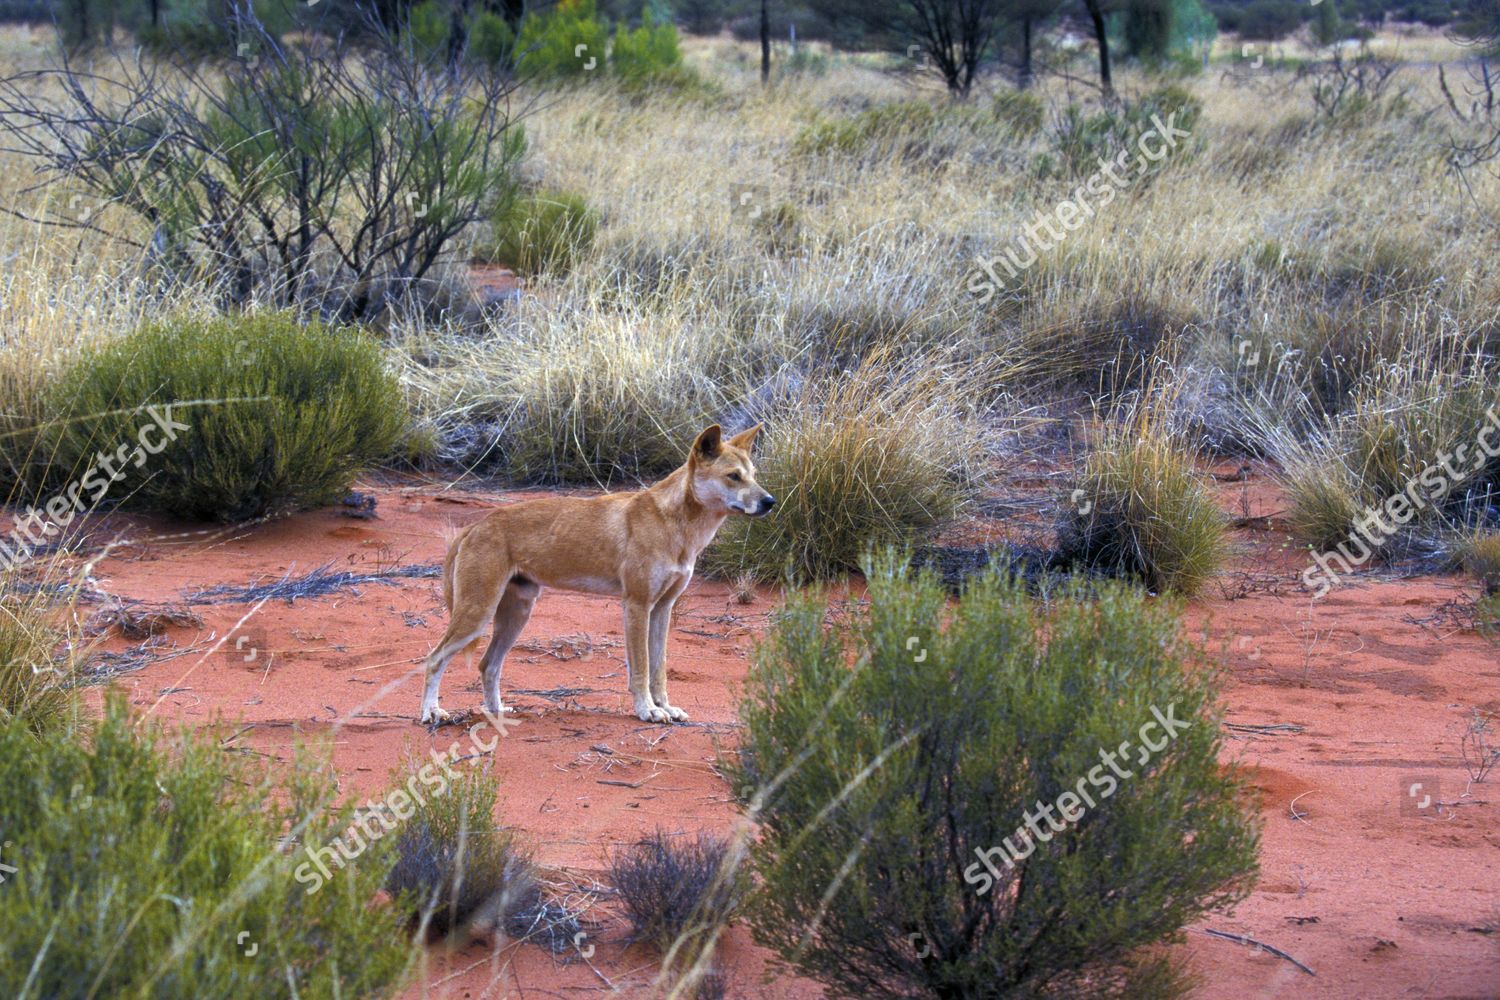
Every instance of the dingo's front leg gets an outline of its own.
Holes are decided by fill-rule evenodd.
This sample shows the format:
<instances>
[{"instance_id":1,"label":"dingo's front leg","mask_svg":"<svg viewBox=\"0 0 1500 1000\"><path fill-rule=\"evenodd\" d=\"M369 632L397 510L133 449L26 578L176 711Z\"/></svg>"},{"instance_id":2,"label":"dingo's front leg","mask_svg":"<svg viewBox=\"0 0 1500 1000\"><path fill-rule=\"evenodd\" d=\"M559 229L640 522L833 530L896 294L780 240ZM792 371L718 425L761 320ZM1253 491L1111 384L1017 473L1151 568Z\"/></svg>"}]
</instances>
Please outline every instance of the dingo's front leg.
<instances>
[{"instance_id":1,"label":"dingo's front leg","mask_svg":"<svg viewBox=\"0 0 1500 1000\"><path fill-rule=\"evenodd\" d=\"M627 595L624 605L626 648L629 689L634 701L635 712L642 721L661 723L671 722L671 715L655 703L648 688L648 681L650 669L650 605L647 601L633 598Z\"/></svg>"},{"instance_id":2,"label":"dingo's front leg","mask_svg":"<svg viewBox=\"0 0 1500 1000\"><path fill-rule=\"evenodd\" d=\"M650 694L657 707L665 711L674 722L686 721L689 715L681 709L669 704L667 693L667 677L665 664L666 644L673 610L679 590L661 599L651 611L649 634L649 649L650 665L649 688Z\"/></svg>"}]
</instances>

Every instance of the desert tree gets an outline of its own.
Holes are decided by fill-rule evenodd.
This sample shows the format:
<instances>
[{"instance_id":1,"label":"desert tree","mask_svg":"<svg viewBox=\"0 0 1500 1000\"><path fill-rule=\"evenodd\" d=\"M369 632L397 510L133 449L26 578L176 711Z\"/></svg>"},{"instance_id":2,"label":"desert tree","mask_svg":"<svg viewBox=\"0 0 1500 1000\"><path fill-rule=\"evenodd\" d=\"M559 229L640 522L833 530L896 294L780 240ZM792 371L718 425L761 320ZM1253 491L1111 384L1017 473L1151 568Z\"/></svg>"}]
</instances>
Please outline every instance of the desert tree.
<instances>
[{"instance_id":1,"label":"desert tree","mask_svg":"<svg viewBox=\"0 0 1500 1000\"><path fill-rule=\"evenodd\" d=\"M1463 125L1473 130L1482 130L1482 134L1452 140L1449 145L1449 161L1460 174L1473 167L1500 159L1500 86L1500 74L1493 64L1500 55L1500 0L1470 0L1450 29L1453 39L1473 51L1475 57L1467 62L1468 81L1462 102L1457 98L1449 84L1443 67L1439 67L1440 86L1450 109Z\"/></svg>"},{"instance_id":2,"label":"desert tree","mask_svg":"<svg viewBox=\"0 0 1500 1000\"><path fill-rule=\"evenodd\" d=\"M1035 56L1037 35L1059 10L1058 0L1011 0L1009 12L1016 55L1016 78L1018 88L1024 90L1030 87L1036 77Z\"/></svg>"},{"instance_id":3,"label":"desert tree","mask_svg":"<svg viewBox=\"0 0 1500 1000\"><path fill-rule=\"evenodd\" d=\"M1084 11L1097 44L1100 84L1100 88L1106 96L1113 96L1111 54L1108 33L1108 16L1115 8L1114 0L1081 0Z\"/></svg>"},{"instance_id":4,"label":"desert tree","mask_svg":"<svg viewBox=\"0 0 1500 1000\"><path fill-rule=\"evenodd\" d=\"M52 224L97 230L142 248L155 276L169 283L206 283L226 306L289 306L340 321L370 321L398 303L431 303L443 266L452 260L456 238L514 191L523 138L514 123L510 80L467 62L434 68L415 58L400 41L374 24L358 46L344 38L313 37L296 46L284 44L247 15L237 27L238 47L215 62L181 61L173 66L137 53L83 69L73 62L0 80L0 143L38 165L37 203L14 199L8 210ZM98 204L117 206L137 224L102 230L98 211L80 217L46 211L45 194L59 180Z\"/></svg>"},{"instance_id":5,"label":"desert tree","mask_svg":"<svg viewBox=\"0 0 1500 1000\"><path fill-rule=\"evenodd\" d=\"M1176 10L1174 0L1126 0L1122 9L1122 36L1129 56L1154 64L1159 63L1169 55L1172 43Z\"/></svg>"},{"instance_id":6,"label":"desert tree","mask_svg":"<svg viewBox=\"0 0 1500 1000\"><path fill-rule=\"evenodd\" d=\"M978 78L983 63L991 54L1011 15L1010 0L814 0L813 9L831 20L857 24L871 43L912 56L919 52L941 78L952 96L966 99Z\"/></svg>"}]
</instances>

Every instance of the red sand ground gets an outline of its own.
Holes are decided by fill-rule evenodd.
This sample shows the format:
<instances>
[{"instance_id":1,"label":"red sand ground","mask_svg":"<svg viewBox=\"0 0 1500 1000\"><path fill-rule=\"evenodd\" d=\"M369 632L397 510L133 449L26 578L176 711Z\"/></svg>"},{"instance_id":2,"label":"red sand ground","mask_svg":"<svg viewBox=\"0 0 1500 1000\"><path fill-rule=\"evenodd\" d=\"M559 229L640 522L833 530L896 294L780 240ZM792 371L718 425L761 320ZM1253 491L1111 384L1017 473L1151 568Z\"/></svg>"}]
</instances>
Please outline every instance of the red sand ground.
<instances>
[{"instance_id":1,"label":"red sand ground","mask_svg":"<svg viewBox=\"0 0 1500 1000\"><path fill-rule=\"evenodd\" d=\"M1238 531L1241 568L1267 575L1260 590L1231 600L1216 586L1188 612L1230 666L1229 722L1249 726L1292 724L1300 731L1234 732L1226 755L1251 766L1263 796L1262 880L1238 909L1194 927L1181 949L1202 976L1207 1000L1250 997L1431 998L1500 997L1500 774L1471 788L1457 754L1461 721L1472 708L1500 713L1500 650L1469 633L1414 623L1473 585L1457 578L1366 579L1312 603L1295 582L1301 557L1274 517ZM520 720L493 755L503 786L499 818L523 832L541 864L569 870L585 881L603 870L610 849L654 828L726 830L737 814L712 766L721 741L733 746L736 698L750 648L776 598L769 591L740 606L721 583L699 579L680 602L669 651L673 700L693 716L688 726L645 726L628 713L618 603L562 592L546 594L505 671L503 692ZM170 629L171 655L114 681L143 712L205 726L217 718L251 725L241 742L284 758L296 738L332 735L345 794L374 796L404 759L466 739L461 729L426 730L416 724L420 662L446 623L437 580L417 579L259 607L240 629L251 639L204 653L253 609L243 604L196 605L205 627ZM359 521L329 509L234 533L185 533L180 526L140 519L112 519L129 543L102 560L95 571L100 589L123 598L172 603L200 587L302 574L324 564L363 572L442 559L446 532L524 494L475 495L421 486L377 486L378 519ZM646 993L656 971L651 955L621 948L619 922L601 926L592 963L565 963L534 944L433 953L413 998L556 997ZM774 970L743 927L735 927L720 952L732 975L731 997L820 997L817 985ZM1250 486L1220 485L1226 510L1273 515L1281 500L1258 476ZM446 707L478 708L478 673L460 657L444 681ZM1281 948L1317 972L1311 977L1279 957L1201 933L1209 927Z\"/></svg>"}]
</instances>

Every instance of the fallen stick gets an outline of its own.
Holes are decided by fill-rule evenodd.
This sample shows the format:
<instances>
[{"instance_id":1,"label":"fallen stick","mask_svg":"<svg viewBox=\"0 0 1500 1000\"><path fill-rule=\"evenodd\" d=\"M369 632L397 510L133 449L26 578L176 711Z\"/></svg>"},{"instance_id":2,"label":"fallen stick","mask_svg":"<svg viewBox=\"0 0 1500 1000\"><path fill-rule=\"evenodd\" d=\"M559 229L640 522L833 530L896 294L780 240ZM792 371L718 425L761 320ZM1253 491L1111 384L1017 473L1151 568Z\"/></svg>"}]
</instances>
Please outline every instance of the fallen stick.
<instances>
[{"instance_id":1,"label":"fallen stick","mask_svg":"<svg viewBox=\"0 0 1500 1000\"><path fill-rule=\"evenodd\" d=\"M622 780L606 779L596 779L596 783L603 785L617 786L637 789L656 777L660 772L649 775L637 782L631 782Z\"/></svg>"},{"instance_id":2,"label":"fallen stick","mask_svg":"<svg viewBox=\"0 0 1500 1000\"><path fill-rule=\"evenodd\" d=\"M1310 976L1316 976L1314 971L1286 952L1275 947L1265 944L1247 936L1206 929L1206 934L1243 944L1249 945L1261 949L1290 962Z\"/></svg>"}]
</instances>

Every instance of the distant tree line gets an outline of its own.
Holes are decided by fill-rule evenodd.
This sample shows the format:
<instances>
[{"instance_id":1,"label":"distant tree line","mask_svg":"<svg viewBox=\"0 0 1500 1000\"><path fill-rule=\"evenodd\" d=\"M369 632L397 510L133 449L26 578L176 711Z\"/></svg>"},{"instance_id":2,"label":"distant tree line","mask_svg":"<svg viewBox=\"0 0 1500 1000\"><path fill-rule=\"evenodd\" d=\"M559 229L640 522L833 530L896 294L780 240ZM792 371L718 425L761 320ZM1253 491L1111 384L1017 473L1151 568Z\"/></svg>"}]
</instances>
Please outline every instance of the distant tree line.
<instances>
[{"instance_id":1,"label":"distant tree line","mask_svg":"<svg viewBox=\"0 0 1500 1000\"><path fill-rule=\"evenodd\" d=\"M1366 36L1387 20L1416 21L1460 32L1494 22L1500 0L1287 0L738 0L597 0L597 12L606 24L678 23L691 32L705 34L728 30L739 38L761 42L764 74L769 69L770 40L822 40L842 49L889 51L937 73L954 96L966 97L983 72L1004 71L1024 90L1036 76L1038 51L1059 29L1094 40L1101 91L1113 92L1113 65L1120 57L1159 66L1172 60L1194 61L1221 29L1251 40L1277 40L1305 27L1321 45ZM410 29L415 9L424 25L435 16L453 23L452 44L458 47L477 18L488 19L489 33L512 39L524 16L554 6L557 0L432 0L419 6L412 0L163 0L54 0L45 6L70 47L107 41L121 28L142 42L176 52L233 50L235 17L249 3L257 21L274 34L296 29L348 35L368 26L396 35ZM0 17L36 17L38 0L0 0Z\"/></svg>"}]
</instances>

